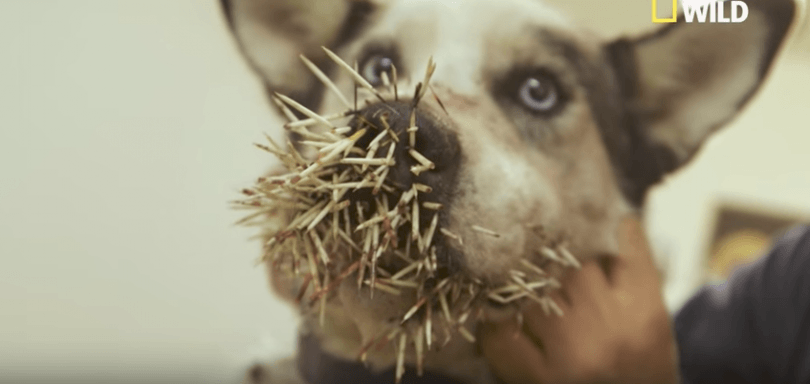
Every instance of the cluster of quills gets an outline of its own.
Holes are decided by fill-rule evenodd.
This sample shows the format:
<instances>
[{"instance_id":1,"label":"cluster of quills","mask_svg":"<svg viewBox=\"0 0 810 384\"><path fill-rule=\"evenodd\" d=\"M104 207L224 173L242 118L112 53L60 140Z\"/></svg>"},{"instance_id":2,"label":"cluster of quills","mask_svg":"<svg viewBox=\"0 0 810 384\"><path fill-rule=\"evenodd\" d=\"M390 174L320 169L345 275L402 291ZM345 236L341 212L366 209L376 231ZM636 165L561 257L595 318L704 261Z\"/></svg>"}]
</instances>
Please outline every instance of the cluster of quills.
<instances>
[{"instance_id":1,"label":"cluster of quills","mask_svg":"<svg viewBox=\"0 0 810 384\"><path fill-rule=\"evenodd\" d=\"M399 145L407 149L415 164L409 169L415 175L435 169L434 163L414 149L419 129L412 113L406 135L397 135L387 124L385 115L379 117L380 124L373 124L358 114L358 89L373 96L369 99L382 103L398 99L396 70L382 74L384 89L373 88L357 71L325 47L328 56L355 80L354 103L350 103L333 82L308 59L300 57L314 75L346 105L347 111L331 115L320 115L286 96L277 93L273 100L288 120L284 129L300 138L296 145L289 139L281 146L267 135L267 143L255 145L279 159L285 172L261 178L251 187L243 190L244 198L234 202L236 207L253 211L238 223L263 227L264 251L261 261L302 281L297 300L302 307L318 316L323 325L326 305L339 285L352 278L362 293L414 297L414 303L399 322L357 351L361 362L370 353L392 343L397 352L396 379L398 383L405 371L405 354L413 354L418 374L422 375L425 353L448 343L455 333L472 342L476 340L469 327L486 304L517 305L526 300L534 300L549 314L562 314L560 308L545 293L560 286L539 264L525 259L511 272L507 282L495 285L464 273L448 275L440 273L434 243L439 235L463 245L463 238L438 225L443 205L431 201L431 186L415 183L406 187L389 183L387 177L390 167L394 166L394 151ZM579 267L577 260L560 244L550 244L537 251L544 263L552 263L566 267ZM430 79L436 67L431 59L423 81L416 85L413 97L414 110L430 88ZM472 230L480 236L499 236L496 229L473 225ZM338 123L354 119L351 126Z\"/></svg>"}]
</instances>

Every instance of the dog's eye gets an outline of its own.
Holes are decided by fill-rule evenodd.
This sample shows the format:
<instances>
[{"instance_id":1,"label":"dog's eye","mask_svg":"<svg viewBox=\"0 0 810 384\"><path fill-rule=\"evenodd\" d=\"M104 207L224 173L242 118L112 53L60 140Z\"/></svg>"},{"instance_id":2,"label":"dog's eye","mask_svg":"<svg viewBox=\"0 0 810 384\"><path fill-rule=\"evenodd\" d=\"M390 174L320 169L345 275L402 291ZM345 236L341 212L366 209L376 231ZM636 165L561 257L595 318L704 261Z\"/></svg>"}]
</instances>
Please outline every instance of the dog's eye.
<instances>
[{"instance_id":1,"label":"dog's eye","mask_svg":"<svg viewBox=\"0 0 810 384\"><path fill-rule=\"evenodd\" d=\"M556 83L551 77L544 75L534 75L525 79L518 90L518 99L523 105L532 111L539 113L550 112L560 103L560 92Z\"/></svg>"},{"instance_id":2,"label":"dog's eye","mask_svg":"<svg viewBox=\"0 0 810 384\"><path fill-rule=\"evenodd\" d=\"M383 85L383 73L390 81L395 63L393 58L385 55L372 55L364 61L360 67L360 74L373 86L378 86Z\"/></svg>"}]
</instances>

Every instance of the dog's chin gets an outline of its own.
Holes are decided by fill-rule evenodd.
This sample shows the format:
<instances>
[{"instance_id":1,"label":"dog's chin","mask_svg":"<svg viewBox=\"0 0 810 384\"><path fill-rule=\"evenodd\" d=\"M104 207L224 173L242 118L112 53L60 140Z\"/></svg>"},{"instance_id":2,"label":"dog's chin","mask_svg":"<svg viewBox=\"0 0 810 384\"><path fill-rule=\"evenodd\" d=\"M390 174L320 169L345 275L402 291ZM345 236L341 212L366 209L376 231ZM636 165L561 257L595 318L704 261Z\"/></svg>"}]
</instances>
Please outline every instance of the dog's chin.
<instances>
[{"instance_id":1,"label":"dog's chin","mask_svg":"<svg viewBox=\"0 0 810 384\"><path fill-rule=\"evenodd\" d=\"M361 358L365 365L373 371L383 371L397 364L397 338L386 339L391 330L401 326L412 329L418 326L424 319L402 323L401 317L416 302L416 296L398 296L376 293L372 298L367 288L358 290L356 284L343 284L339 290L337 298L330 305L325 323L320 325L315 314L308 316L307 323L315 326L323 349L334 356L350 361L356 361ZM453 330L438 329L443 320L440 309L436 308L432 318L436 328L434 341L429 351L425 345L425 369L447 373L461 377L486 365L480 364L476 344L456 334L446 333ZM409 339L408 351L405 356L405 362L412 367L417 365L416 357L413 353L413 339ZM475 319L471 318L463 324L473 333L475 332ZM505 310L501 309L501 318L507 318ZM457 365L466 366L462 370Z\"/></svg>"},{"instance_id":2,"label":"dog's chin","mask_svg":"<svg viewBox=\"0 0 810 384\"><path fill-rule=\"evenodd\" d=\"M401 289L397 295L378 290L373 291L367 286L359 287L355 279L346 279L340 285L328 303L325 319L321 323L318 311L311 308L305 312L306 324L314 328L324 342L324 348L329 352L344 359L356 359L366 352L367 364L380 369L388 367L396 361L395 342L384 338L396 327L415 328L424 325L427 314L424 307L413 316L403 320L419 300L416 290ZM429 354L439 356L464 354L475 348L471 341L462 337L451 327L444 329L443 307L436 301L430 311L435 335L433 350ZM476 300L474 313L467 318L463 325L473 334L478 321L502 321L515 318L523 306L532 301L526 300L516 300L508 303L498 302L483 295ZM509 286L515 279L508 273L495 276L485 271L478 272L460 269L451 278L466 282L480 282L487 278L486 285L493 287ZM551 263L539 263L547 277L558 277L564 273L565 267ZM532 255L513 258L529 261ZM453 257L466 257L459 252ZM515 263L516 270L521 263Z\"/></svg>"},{"instance_id":3,"label":"dog's chin","mask_svg":"<svg viewBox=\"0 0 810 384\"><path fill-rule=\"evenodd\" d=\"M397 338L380 340L380 336L401 325L401 317L413 306L416 295L393 295L377 292L372 296L367 286L359 290L354 282L346 282L339 288L336 296L330 303L323 326L319 321L317 312L307 315L305 322L318 335L324 352L348 361L358 361L363 352L367 352L363 363L372 371L381 372L397 365ZM489 374L475 343L452 331L448 333L443 329L434 329L435 337L432 348L425 352L424 369L476 382L477 377L485 377ZM504 321L515 318L522 304L514 303L504 305L482 299L478 313L467 320L464 325L472 334L476 335L476 325L479 320L494 321ZM413 341L409 340L408 352L405 357L405 363L414 368L417 363L413 350ZM441 310L438 306L433 313L433 322L436 328L443 322ZM415 320L405 323L406 327L410 325L419 326L425 319ZM470 273L469 279L477 277ZM502 276L506 282L508 276Z\"/></svg>"}]
</instances>

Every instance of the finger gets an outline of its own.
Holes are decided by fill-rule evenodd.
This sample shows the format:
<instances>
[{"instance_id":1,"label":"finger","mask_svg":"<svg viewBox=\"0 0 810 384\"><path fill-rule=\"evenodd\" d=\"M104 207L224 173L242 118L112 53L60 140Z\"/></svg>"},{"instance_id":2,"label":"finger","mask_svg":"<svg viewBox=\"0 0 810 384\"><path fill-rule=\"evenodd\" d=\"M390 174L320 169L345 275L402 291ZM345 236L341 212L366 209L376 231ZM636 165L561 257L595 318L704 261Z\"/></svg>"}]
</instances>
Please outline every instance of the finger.
<instances>
[{"instance_id":1,"label":"finger","mask_svg":"<svg viewBox=\"0 0 810 384\"><path fill-rule=\"evenodd\" d=\"M564 278L559 288L548 291L548 297L560 306L561 309L566 310L573 305L573 301L567 289L568 287L568 283Z\"/></svg>"},{"instance_id":2,"label":"finger","mask_svg":"<svg viewBox=\"0 0 810 384\"><path fill-rule=\"evenodd\" d=\"M533 302L524 308L524 316L529 326L528 331L542 337L544 333L557 333L550 330L556 325L554 320L569 313L579 313L592 307L592 304L608 292L608 286L605 275L595 263L587 262L580 269L568 271L561 279L561 287L547 293L550 302L542 297L539 302Z\"/></svg>"},{"instance_id":3,"label":"finger","mask_svg":"<svg viewBox=\"0 0 810 384\"><path fill-rule=\"evenodd\" d=\"M596 262L584 262L581 268L568 270L561 279L560 284L560 288L553 290L548 293L549 297L559 306L564 310L575 305L574 302L590 302L594 293L601 293L605 291L609 285L605 274Z\"/></svg>"},{"instance_id":4,"label":"finger","mask_svg":"<svg viewBox=\"0 0 810 384\"><path fill-rule=\"evenodd\" d=\"M611 300L607 296L612 294L607 278L601 267L595 262L587 262L578 270L570 271L562 280L562 287L549 293L549 298L554 302L533 303L524 309L524 329L527 335L533 338L546 341L550 345L566 345L572 338L579 337L580 330L575 324L587 324L600 317L598 313L601 303ZM560 316L554 306L557 305L562 312Z\"/></svg>"},{"instance_id":5,"label":"finger","mask_svg":"<svg viewBox=\"0 0 810 384\"><path fill-rule=\"evenodd\" d=\"M625 286L629 284L636 284L650 280L655 281L659 280L658 272L654 263L650 246L646 237L642 223L637 217L631 216L623 220L620 224L618 232L619 250L619 255L614 258L612 268L612 276L616 286Z\"/></svg>"},{"instance_id":6,"label":"finger","mask_svg":"<svg viewBox=\"0 0 810 384\"><path fill-rule=\"evenodd\" d=\"M580 269L568 271L561 281L561 288L557 291L553 292L552 295L558 294L562 298L566 299L569 306L587 305L591 304L595 301L600 300L602 295L607 294L609 286L608 279L600 265L594 261L584 263Z\"/></svg>"},{"instance_id":7,"label":"finger","mask_svg":"<svg viewBox=\"0 0 810 384\"><path fill-rule=\"evenodd\" d=\"M642 221L634 215L624 218L621 222L618 229L619 251L622 258L629 260L648 260L651 256L651 251L645 233Z\"/></svg>"},{"instance_id":8,"label":"finger","mask_svg":"<svg viewBox=\"0 0 810 384\"><path fill-rule=\"evenodd\" d=\"M481 326L480 337L482 352L496 375L507 383L511 384L536 383L545 381L546 364L544 356L540 348L533 340L522 333L516 322L508 322L508 324L498 324L488 323Z\"/></svg>"},{"instance_id":9,"label":"finger","mask_svg":"<svg viewBox=\"0 0 810 384\"><path fill-rule=\"evenodd\" d=\"M567 331L578 311L582 312L579 305L571 307L563 307L561 315L549 306L559 305L560 299L554 297L555 295L548 296L555 302L542 304L533 302L525 306L523 314L524 321L523 330L527 337L539 345L541 353L545 353L544 348L550 345L566 344L566 338L570 336Z\"/></svg>"}]
</instances>

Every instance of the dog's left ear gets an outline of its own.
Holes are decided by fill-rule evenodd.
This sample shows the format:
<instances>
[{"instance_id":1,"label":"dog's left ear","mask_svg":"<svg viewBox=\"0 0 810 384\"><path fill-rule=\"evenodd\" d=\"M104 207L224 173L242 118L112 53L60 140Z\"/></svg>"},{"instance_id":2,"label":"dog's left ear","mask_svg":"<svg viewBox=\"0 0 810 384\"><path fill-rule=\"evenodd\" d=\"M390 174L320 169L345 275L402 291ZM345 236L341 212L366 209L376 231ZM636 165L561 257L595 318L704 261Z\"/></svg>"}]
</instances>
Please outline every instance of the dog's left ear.
<instances>
[{"instance_id":1,"label":"dog's left ear","mask_svg":"<svg viewBox=\"0 0 810 384\"><path fill-rule=\"evenodd\" d=\"M629 171L629 177L645 177L634 173L652 172L657 179L687 162L710 135L734 117L760 87L798 14L799 0L747 0L748 18L740 23L686 23L681 13L678 23L671 24L649 35L631 39L621 39L607 45L606 50L622 86L629 124L647 149L633 148L643 152L654 148L654 154L641 154L645 161L654 161L657 169ZM731 15L732 4L725 1L725 15Z\"/></svg>"},{"instance_id":2,"label":"dog's left ear","mask_svg":"<svg viewBox=\"0 0 810 384\"><path fill-rule=\"evenodd\" d=\"M224 14L241 51L256 74L260 77L269 93L280 92L295 99L311 109L317 109L323 90L318 79L309 72L299 59L299 55L304 55L328 74L333 67L332 63L320 48L324 46L334 50L351 41L369 25L372 19L390 0L219 0Z\"/></svg>"}]
</instances>

